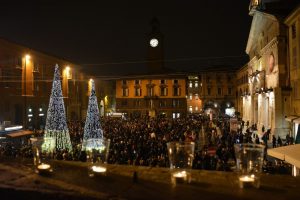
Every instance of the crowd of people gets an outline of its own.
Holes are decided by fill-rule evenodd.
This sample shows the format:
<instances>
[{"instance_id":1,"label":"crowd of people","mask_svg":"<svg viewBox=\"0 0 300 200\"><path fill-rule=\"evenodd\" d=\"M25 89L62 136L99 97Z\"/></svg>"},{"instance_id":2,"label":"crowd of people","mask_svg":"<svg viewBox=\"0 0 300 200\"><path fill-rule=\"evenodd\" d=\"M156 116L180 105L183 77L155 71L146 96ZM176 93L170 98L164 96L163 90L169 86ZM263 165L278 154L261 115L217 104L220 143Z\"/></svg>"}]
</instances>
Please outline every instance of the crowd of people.
<instances>
[{"instance_id":1,"label":"crowd of people","mask_svg":"<svg viewBox=\"0 0 300 200\"><path fill-rule=\"evenodd\" d=\"M201 116L190 116L185 118L171 119L158 117L154 118L147 117L131 119L111 118L102 118L101 121L104 137L110 139L111 143L107 163L113 164L160 167L169 167L169 160L167 150L167 143L173 141L193 141L195 144L195 152L193 162L193 169L199 169L227 171L232 171L235 165L234 143L257 143L268 144L270 131L268 129L261 139L255 133L256 129L255 125L245 127L243 123L237 131L230 131L230 124L229 120L224 118L212 121L208 118ZM81 147L84 129L84 121L73 121L68 123L69 132L73 147L73 151L63 150L57 151L55 157L60 160L67 160L86 161L86 156L85 152L81 151ZM32 157L31 147L24 138L18 142L11 140L6 140L5 145L0 145L0 154L8 156L19 157ZM273 163L266 158L265 161L264 170L271 173L278 172L288 172L289 166L283 162ZM289 140L290 145L293 140ZM281 145L278 141L276 144Z\"/></svg>"}]
</instances>

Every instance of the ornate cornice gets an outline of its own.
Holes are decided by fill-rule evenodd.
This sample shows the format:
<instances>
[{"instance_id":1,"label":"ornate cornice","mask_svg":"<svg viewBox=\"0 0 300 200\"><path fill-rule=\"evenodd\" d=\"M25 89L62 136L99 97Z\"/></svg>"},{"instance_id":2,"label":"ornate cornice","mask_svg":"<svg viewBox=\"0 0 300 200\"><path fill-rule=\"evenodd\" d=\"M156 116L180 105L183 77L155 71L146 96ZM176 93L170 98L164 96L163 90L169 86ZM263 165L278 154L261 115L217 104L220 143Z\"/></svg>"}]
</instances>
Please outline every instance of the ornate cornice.
<instances>
[{"instance_id":1,"label":"ornate cornice","mask_svg":"<svg viewBox=\"0 0 300 200\"><path fill-rule=\"evenodd\" d=\"M266 46L265 44L265 47L260 50L260 55L265 55L263 54L270 52L276 45L277 47L278 41L278 37L274 37Z\"/></svg>"}]
</instances>

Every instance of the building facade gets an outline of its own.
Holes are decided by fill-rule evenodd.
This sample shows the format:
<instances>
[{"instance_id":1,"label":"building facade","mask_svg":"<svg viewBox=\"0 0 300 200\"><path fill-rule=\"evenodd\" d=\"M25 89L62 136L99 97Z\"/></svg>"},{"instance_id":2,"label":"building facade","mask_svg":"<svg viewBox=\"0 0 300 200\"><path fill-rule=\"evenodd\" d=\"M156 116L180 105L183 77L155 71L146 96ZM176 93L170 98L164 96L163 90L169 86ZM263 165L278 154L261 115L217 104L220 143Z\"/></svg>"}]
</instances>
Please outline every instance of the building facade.
<instances>
[{"instance_id":1,"label":"building facade","mask_svg":"<svg viewBox=\"0 0 300 200\"><path fill-rule=\"evenodd\" d=\"M227 114L231 115L235 114L236 98L236 87L234 83L236 82L236 76L235 72L227 71L211 71L201 72L196 75L191 75L187 77L187 112L191 114L194 113L201 113L219 115L225 114L227 111Z\"/></svg>"},{"instance_id":2,"label":"building facade","mask_svg":"<svg viewBox=\"0 0 300 200\"><path fill-rule=\"evenodd\" d=\"M187 113L192 114L198 114L202 113L203 110L202 109L203 106L201 97L202 91L202 84L201 80L198 75L189 75L187 78Z\"/></svg>"},{"instance_id":3,"label":"building facade","mask_svg":"<svg viewBox=\"0 0 300 200\"><path fill-rule=\"evenodd\" d=\"M68 118L73 120L77 119L81 119L87 108L87 93L88 81L86 81L86 77L80 72L80 67L73 63L29 48L0 38L0 92L2 95L0 102L0 122L9 121L13 124L18 124L31 129L40 129L44 128L51 89L55 65L58 64L61 70L62 82L62 87L66 111Z\"/></svg>"},{"instance_id":4,"label":"building facade","mask_svg":"<svg viewBox=\"0 0 300 200\"><path fill-rule=\"evenodd\" d=\"M186 115L187 106L186 101L186 82L184 77L180 76L165 75L157 76L149 76L145 75L140 77L130 78L130 77L122 79L116 81L116 112L126 113L128 116L133 117L151 116L152 117L161 115L172 118L178 118Z\"/></svg>"},{"instance_id":5,"label":"building facade","mask_svg":"<svg viewBox=\"0 0 300 200\"><path fill-rule=\"evenodd\" d=\"M236 99L237 105L236 107L241 116L243 116L243 120L247 122L248 121L250 121L251 117L250 113L251 109L251 104L249 101L251 100L249 90L249 85L248 87L249 82L248 71L248 66L247 64L237 71L237 94L238 94Z\"/></svg>"},{"instance_id":6,"label":"building facade","mask_svg":"<svg viewBox=\"0 0 300 200\"><path fill-rule=\"evenodd\" d=\"M246 64L248 72L248 93L246 90L246 97L243 89L245 86L245 80L239 87L244 94L241 95L243 100L242 108L239 110L243 110L242 115L244 121L249 121L250 124L256 124L259 132L262 133L262 127L265 127L265 130L270 129L272 134L278 136L285 137L290 131L289 125L284 118L290 114L291 91L288 68L287 55L287 30L286 26L283 22L284 17L293 5L279 0L251 0L249 8L250 10L249 14L253 17L247 44L246 52L249 56L250 61ZM244 68L238 72L239 77L246 75Z\"/></svg>"},{"instance_id":7,"label":"building facade","mask_svg":"<svg viewBox=\"0 0 300 200\"><path fill-rule=\"evenodd\" d=\"M290 125L291 136L298 139L298 143L300 142L299 138L300 134L299 123L300 125L300 5L285 19L285 23L288 27L288 48L289 56L288 60L289 64L289 72L290 84L292 89L290 103L291 105L289 115L286 119Z\"/></svg>"}]
</instances>

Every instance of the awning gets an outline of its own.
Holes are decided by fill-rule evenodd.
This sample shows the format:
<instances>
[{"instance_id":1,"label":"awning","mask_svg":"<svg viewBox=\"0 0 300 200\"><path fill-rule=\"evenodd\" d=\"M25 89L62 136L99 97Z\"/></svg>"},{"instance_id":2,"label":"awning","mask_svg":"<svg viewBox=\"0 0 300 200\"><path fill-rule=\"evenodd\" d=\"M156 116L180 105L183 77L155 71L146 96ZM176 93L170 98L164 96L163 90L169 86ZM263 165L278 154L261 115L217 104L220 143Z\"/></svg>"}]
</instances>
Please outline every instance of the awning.
<instances>
[{"instance_id":1,"label":"awning","mask_svg":"<svg viewBox=\"0 0 300 200\"><path fill-rule=\"evenodd\" d=\"M300 117L296 116L292 115L293 116L289 116L284 119L287 121L291 122L295 119Z\"/></svg>"},{"instance_id":2,"label":"awning","mask_svg":"<svg viewBox=\"0 0 300 200\"><path fill-rule=\"evenodd\" d=\"M300 117L298 118L293 120L293 123L300 124Z\"/></svg>"},{"instance_id":3,"label":"awning","mask_svg":"<svg viewBox=\"0 0 300 200\"><path fill-rule=\"evenodd\" d=\"M25 130L19 130L21 131L16 131L5 135L9 136L7 137L12 137L12 138L24 136L31 135L35 133L33 131Z\"/></svg>"},{"instance_id":4,"label":"awning","mask_svg":"<svg viewBox=\"0 0 300 200\"><path fill-rule=\"evenodd\" d=\"M296 145L292 145L281 147L270 149L268 149L267 154L273 157L277 158L281 160L283 160L292 165L294 165L298 168L300 168L300 153L299 155L300 149L300 144L294 144Z\"/></svg>"}]
</instances>

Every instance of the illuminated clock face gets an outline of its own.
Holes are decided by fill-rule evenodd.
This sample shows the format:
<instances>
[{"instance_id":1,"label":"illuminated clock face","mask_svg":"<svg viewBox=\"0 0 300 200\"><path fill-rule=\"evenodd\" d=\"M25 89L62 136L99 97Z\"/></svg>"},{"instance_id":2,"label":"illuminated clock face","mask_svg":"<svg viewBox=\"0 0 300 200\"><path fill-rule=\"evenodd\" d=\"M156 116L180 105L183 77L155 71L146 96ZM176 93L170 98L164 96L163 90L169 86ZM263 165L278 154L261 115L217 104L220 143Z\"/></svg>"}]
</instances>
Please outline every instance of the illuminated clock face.
<instances>
[{"instance_id":1,"label":"illuminated clock face","mask_svg":"<svg viewBox=\"0 0 300 200\"><path fill-rule=\"evenodd\" d=\"M150 40L150 46L153 47L157 47L159 42L158 41L156 38L154 38Z\"/></svg>"}]
</instances>

